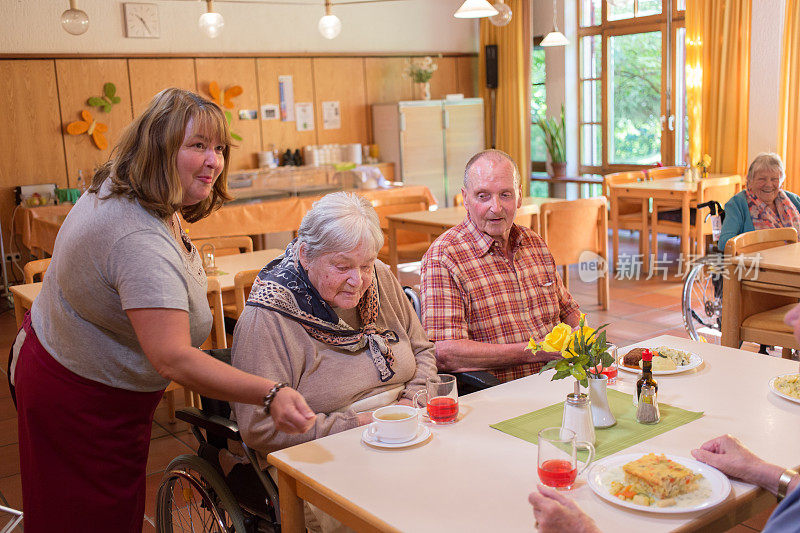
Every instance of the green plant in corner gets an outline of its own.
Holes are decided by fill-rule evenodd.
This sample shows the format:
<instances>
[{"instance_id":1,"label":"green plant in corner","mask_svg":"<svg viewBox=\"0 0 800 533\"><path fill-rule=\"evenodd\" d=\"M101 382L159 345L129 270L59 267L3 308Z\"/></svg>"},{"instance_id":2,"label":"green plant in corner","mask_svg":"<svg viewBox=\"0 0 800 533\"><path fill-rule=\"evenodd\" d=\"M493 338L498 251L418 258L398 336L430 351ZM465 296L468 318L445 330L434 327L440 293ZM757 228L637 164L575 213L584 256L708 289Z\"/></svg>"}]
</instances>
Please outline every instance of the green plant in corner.
<instances>
[{"instance_id":1,"label":"green plant in corner","mask_svg":"<svg viewBox=\"0 0 800 533\"><path fill-rule=\"evenodd\" d=\"M539 117L536 124L542 129L547 150L552 163L566 163L565 138L565 122L564 107L562 104L560 118L550 117Z\"/></svg>"}]
</instances>

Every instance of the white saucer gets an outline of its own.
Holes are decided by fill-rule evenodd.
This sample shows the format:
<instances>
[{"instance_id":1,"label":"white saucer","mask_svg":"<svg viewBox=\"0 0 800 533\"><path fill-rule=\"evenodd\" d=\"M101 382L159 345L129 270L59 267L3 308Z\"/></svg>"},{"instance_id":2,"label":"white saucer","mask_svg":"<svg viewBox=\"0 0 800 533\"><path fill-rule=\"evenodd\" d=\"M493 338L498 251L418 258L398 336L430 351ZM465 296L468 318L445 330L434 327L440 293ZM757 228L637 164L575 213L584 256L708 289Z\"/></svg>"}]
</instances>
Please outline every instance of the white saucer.
<instances>
[{"instance_id":1,"label":"white saucer","mask_svg":"<svg viewBox=\"0 0 800 533\"><path fill-rule=\"evenodd\" d=\"M381 441L376 437L369 434L369 426L362 432L362 441L372 446L383 448L399 448L411 446L427 440L431 433L430 429L426 426L420 425L416 436L410 440L396 443L390 443Z\"/></svg>"}]
</instances>

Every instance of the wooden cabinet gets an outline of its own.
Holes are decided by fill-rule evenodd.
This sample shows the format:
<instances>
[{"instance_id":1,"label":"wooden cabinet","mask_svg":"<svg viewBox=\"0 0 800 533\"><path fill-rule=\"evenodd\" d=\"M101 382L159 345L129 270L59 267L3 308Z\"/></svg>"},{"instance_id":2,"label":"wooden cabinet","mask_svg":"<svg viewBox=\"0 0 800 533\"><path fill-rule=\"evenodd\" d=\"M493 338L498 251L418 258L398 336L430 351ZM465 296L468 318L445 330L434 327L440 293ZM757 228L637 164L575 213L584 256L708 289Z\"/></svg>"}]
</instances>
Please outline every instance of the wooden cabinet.
<instances>
[{"instance_id":1,"label":"wooden cabinet","mask_svg":"<svg viewBox=\"0 0 800 533\"><path fill-rule=\"evenodd\" d=\"M372 105L373 141L379 145L382 161L395 163L399 178L408 185L423 185L428 186L441 206L452 206L454 197L462 190L464 166L474 154L484 149L484 124L483 101L479 97L453 101L436 100L426 101L405 101L388 104L376 104Z\"/></svg>"}]
</instances>

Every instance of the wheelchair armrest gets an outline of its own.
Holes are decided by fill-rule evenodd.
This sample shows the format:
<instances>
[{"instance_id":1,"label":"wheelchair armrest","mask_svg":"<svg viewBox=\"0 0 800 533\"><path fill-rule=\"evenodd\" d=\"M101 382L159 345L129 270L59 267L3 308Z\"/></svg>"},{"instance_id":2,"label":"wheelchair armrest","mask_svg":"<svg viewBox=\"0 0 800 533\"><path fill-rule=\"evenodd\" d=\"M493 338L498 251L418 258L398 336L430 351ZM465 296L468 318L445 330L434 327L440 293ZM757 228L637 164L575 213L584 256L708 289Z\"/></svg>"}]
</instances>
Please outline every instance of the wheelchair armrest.
<instances>
[{"instance_id":1,"label":"wheelchair armrest","mask_svg":"<svg viewBox=\"0 0 800 533\"><path fill-rule=\"evenodd\" d=\"M204 413L198 409L193 407L186 407L176 411L176 418L186 422L193 426L201 428L212 434L216 435L220 437L236 441L241 441L242 439L238 429L238 425L232 420L216 415L211 415Z\"/></svg>"},{"instance_id":2,"label":"wheelchair armrest","mask_svg":"<svg viewBox=\"0 0 800 533\"><path fill-rule=\"evenodd\" d=\"M453 373L456 377L460 393L467 394L467 393L482 390L501 384L501 382L492 374L486 371L471 371L469 372Z\"/></svg>"}]
</instances>

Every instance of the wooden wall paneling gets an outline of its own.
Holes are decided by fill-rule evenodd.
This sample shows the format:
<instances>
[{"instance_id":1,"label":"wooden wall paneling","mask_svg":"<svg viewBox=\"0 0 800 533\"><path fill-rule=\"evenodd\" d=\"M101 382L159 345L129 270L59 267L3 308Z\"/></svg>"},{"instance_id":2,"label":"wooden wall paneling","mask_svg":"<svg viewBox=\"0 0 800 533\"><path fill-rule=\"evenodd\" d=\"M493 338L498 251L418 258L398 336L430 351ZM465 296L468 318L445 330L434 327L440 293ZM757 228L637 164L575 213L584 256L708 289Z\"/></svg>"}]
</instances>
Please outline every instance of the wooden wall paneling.
<instances>
[{"instance_id":1,"label":"wooden wall paneling","mask_svg":"<svg viewBox=\"0 0 800 533\"><path fill-rule=\"evenodd\" d=\"M320 144L339 143L359 143L366 144L368 140L367 109L365 87L364 62L363 58L313 58L313 65L315 92L315 126L317 130L317 139ZM322 103L326 101L338 101L340 105L341 129L324 129L323 122Z\"/></svg>"},{"instance_id":2,"label":"wooden wall paneling","mask_svg":"<svg viewBox=\"0 0 800 533\"><path fill-rule=\"evenodd\" d=\"M130 77L132 112L132 116L136 117L144 111L151 100L157 93L166 88L175 87L197 92L194 59L190 58L170 58L138 59L130 58L128 62Z\"/></svg>"},{"instance_id":3,"label":"wooden wall paneling","mask_svg":"<svg viewBox=\"0 0 800 533\"><path fill-rule=\"evenodd\" d=\"M478 60L477 56L461 56L456 58L457 76L457 82L458 92L463 94L465 98L476 97L479 95L478 90Z\"/></svg>"},{"instance_id":4,"label":"wooden wall paneling","mask_svg":"<svg viewBox=\"0 0 800 533\"><path fill-rule=\"evenodd\" d=\"M26 184L56 183L60 187L67 187L67 181L54 60L0 60L0 77L3 81L3 96L0 100L0 113L5 127L0 128L0 144L3 156L0 162L0 216L6 253L9 253L11 220L14 209L14 186Z\"/></svg>"},{"instance_id":5,"label":"wooden wall paneling","mask_svg":"<svg viewBox=\"0 0 800 533\"><path fill-rule=\"evenodd\" d=\"M231 162L230 166L231 170L257 168L257 152L261 150L262 143L261 138L260 119L244 120L239 118L239 110L259 110L259 103L258 84L256 76L256 65L255 58L199 58L195 60L196 66L198 93L209 98L208 86L211 81L216 81L222 91L233 85L240 85L243 89L243 93L232 100L234 109L224 109L232 113L231 130L242 137L242 141L234 141L235 145L231 152Z\"/></svg>"},{"instance_id":6,"label":"wooden wall paneling","mask_svg":"<svg viewBox=\"0 0 800 533\"><path fill-rule=\"evenodd\" d=\"M431 79L431 99L444 99L446 95L459 92L458 89L456 59L458 58L452 57L439 57L433 59L438 66Z\"/></svg>"},{"instance_id":7,"label":"wooden wall paneling","mask_svg":"<svg viewBox=\"0 0 800 533\"><path fill-rule=\"evenodd\" d=\"M294 89L294 99L295 103L314 102L314 93L312 69L312 60L308 58L288 58L284 59L258 58L256 62L259 90L259 99L260 105L271 104L280 106L278 76L291 75ZM264 120L259 116L262 136L262 150L275 149L282 153L289 149L300 149L302 154L303 146L317 144L317 128L318 122L315 116L315 130L301 132L297 131L296 121Z\"/></svg>"},{"instance_id":8,"label":"wooden wall paneling","mask_svg":"<svg viewBox=\"0 0 800 533\"><path fill-rule=\"evenodd\" d=\"M413 81L403 74L410 63L409 58L397 57L388 58L368 57L365 61L366 94L367 102L367 124L370 144L373 142L372 129L371 104L388 103L413 99Z\"/></svg>"},{"instance_id":9,"label":"wooden wall paneling","mask_svg":"<svg viewBox=\"0 0 800 533\"><path fill-rule=\"evenodd\" d=\"M58 81L59 99L62 121L68 180L71 186L76 186L78 174L82 171L84 183L89 183L96 167L107 161L122 131L132 121L132 111L127 64L126 59L57 59L55 63ZM67 124L81 119L81 110L87 110L96 122L108 125L108 130L104 135L109 143L105 150L98 149L88 134L72 135L65 132ZM101 108L88 106L87 99L91 97L103 97L103 87L106 82L112 82L116 87L116 92L121 101L113 106L109 112L103 112Z\"/></svg>"}]
</instances>

